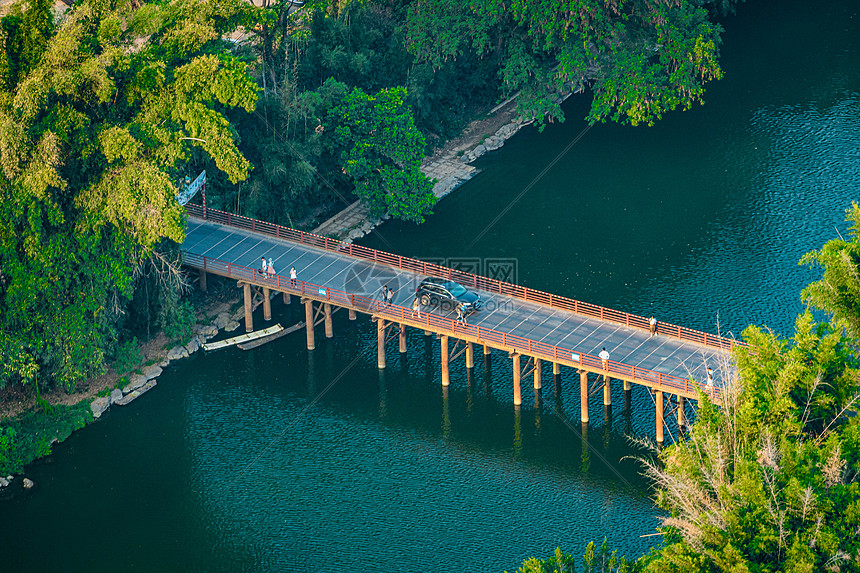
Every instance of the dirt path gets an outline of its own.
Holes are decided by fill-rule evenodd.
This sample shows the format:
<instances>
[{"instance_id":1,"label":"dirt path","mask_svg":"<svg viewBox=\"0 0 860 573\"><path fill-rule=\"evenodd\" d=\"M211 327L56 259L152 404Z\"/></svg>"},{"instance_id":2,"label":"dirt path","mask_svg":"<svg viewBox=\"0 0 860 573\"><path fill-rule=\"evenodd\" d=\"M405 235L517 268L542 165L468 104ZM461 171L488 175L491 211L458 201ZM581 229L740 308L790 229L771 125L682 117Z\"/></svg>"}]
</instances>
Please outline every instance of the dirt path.
<instances>
[{"instance_id":1,"label":"dirt path","mask_svg":"<svg viewBox=\"0 0 860 573\"><path fill-rule=\"evenodd\" d=\"M449 141L430 156L425 159L424 163L437 161L442 158L457 154L461 151L471 149L480 144L484 137L495 133L503 126L510 123L517 117L515 101L508 101L502 107L480 119L475 120L468 124L460 136Z\"/></svg>"}]
</instances>

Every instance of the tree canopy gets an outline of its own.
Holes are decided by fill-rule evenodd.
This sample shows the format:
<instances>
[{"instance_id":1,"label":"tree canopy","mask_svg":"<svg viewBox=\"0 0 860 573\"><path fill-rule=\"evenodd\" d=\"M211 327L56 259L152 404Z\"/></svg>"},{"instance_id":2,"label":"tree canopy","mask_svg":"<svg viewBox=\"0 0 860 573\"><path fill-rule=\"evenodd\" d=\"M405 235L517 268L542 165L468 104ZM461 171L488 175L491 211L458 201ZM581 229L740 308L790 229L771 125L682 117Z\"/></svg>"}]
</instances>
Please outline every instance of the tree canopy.
<instances>
[{"instance_id":1,"label":"tree canopy","mask_svg":"<svg viewBox=\"0 0 860 573\"><path fill-rule=\"evenodd\" d=\"M571 88L590 86L594 96L588 122L609 120L635 125L651 125L668 111L689 108L703 101L705 83L723 75L718 62L721 27L711 22L707 10L697 3L680 0L654 2L646 0L616 1L591 0L532 2L525 0L506 1L430 0L411 4L407 26L408 45L419 61L430 61L436 68L470 51L499 60L499 75L508 93L521 92L518 104L523 115L541 121L563 119L558 96Z\"/></svg>"},{"instance_id":2,"label":"tree canopy","mask_svg":"<svg viewBox=\"0 0 860 573\"><path fill-rule=\"evenodd\" d=\"M112 350L132 293L136 273L162 240L183 240L182 211L174 196L190 155L197 149L209 157L234 182L246 178L251 166L239 151L223 109L240 106L253 111L258 91L242 62L213 45L220 35L238 25L250 23L253 10L240 0L210 1L173 0L132 11L128 5L102 0L87 0L76 6L52 37L43 43L44 18L29 17L42 9L37 0L26 10L11 45L23 46L21 55L40 53L37 64L34 56L22 57L10 88L0 95L0 267L3 276L0 294L0 360L4 365L0 385L17 378L25 383L53 378L67 388L101 369L104 354Z\"/></svg>"}]
</instances>

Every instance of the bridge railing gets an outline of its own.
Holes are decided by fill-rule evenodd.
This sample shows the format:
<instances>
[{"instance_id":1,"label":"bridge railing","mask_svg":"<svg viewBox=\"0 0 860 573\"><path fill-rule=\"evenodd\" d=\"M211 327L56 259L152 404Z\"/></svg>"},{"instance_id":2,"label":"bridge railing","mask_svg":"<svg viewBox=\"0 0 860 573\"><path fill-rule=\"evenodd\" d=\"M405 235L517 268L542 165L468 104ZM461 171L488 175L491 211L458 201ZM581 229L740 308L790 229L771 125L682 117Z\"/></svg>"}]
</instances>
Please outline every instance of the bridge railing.
<instances>
[{"instance_id":1,"label":"bridge railing","mask_svg":"<svg viewBox=\"0 0 860 573\"><path fill-rule=\"evenodd\" d=\"M605 363L597 356L476 325L462 324L455 320L425 312L421 313L420 318L409 308L393 304L386 304L379 300L279 275L262 275L259 270L192 253L184 252L184 263L203 270L231 278L269 285L283 291L325 299L342 306L351 307L396 321L416 323L431 329L457 336L468 336L480 341L502 347L515 349L535 357L555 362L561 361L578 363L590 369L604 371L611 375L652 386L661 390L693 392L696 385L691 380L610 360ZM713 387L707 390L713 400L719 400L720 388Z\"/></svg>"},{"instance_id":2,"label":"bridge railing","mask_svg":"<svg viewBox=\"0 0 860 573\"><path fill-rule=\"evenodd\" d=\"M352 257L392 266L397 268L430 276L437 276L458 282L472 288L516 298L636 328L649 329L648 319L644 317L481 276L422 261L369 248L262 221L209 208L203 209L200 205L186 204L185 209L189 215L215 222L348 255ZM724 350L732 350L737 346L747 346L742 342L658 320L657 326L659 334Z\"/></svg>"}]
</instances>

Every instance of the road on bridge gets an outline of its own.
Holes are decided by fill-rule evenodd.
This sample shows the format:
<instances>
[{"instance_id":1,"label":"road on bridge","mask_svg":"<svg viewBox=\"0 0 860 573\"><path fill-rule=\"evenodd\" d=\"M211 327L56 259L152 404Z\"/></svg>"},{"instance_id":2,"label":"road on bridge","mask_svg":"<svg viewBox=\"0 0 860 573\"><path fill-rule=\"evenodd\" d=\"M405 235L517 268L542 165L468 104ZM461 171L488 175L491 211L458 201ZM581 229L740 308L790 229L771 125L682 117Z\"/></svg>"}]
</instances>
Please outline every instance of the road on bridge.
<instances>
[{"instance_id":1,"label":"road on bridge","mask_svg":"<svg viewBox=\"0 0 860 573\"><path fill-rule=\"evenodd\" d=\"M696 380L704 386L708 366L713 369L714 387L719 388L734 369L727 350L666 335L650 336L647 329L602 319L478 288L485 308L467 317L470 324L554 346L568 348L578 353L596 356L605 347L612 361L680 378ZM271 259L282 280L289 275L289 268L295 267L299 281L381 300L382 287L386 285L394 291L393 304L411 308L417 286L425 275L386 264L354 257L334 249L325 249L291 240L189 216L187 234L182 248L185 253L253 269L260 268L261 258ZM422 312L455 318L453 311L422 307ZM681 327L660 323L660 331L681 332ZM712 335L711 340L720 338Z\"/></svg>"}]
</instances>

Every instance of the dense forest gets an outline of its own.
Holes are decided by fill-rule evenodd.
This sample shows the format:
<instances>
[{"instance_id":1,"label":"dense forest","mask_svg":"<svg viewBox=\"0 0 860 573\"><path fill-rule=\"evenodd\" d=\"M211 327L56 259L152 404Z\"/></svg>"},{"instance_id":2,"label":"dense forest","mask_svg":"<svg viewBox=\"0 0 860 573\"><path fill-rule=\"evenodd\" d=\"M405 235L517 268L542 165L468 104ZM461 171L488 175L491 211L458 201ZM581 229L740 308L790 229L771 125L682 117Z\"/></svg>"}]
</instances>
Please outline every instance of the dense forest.
<instances>
[{"instance_id":1,"label":"dense forest","mask_svg":"<svg viewBox=\"0 0 860 573\"><path fill-rule=\"evenodd\" d=\"M360 197L372 212L420 223L433 207L432 183L418 169L423 156L503 98L516 93L520 113L539 122L563 120L558 96L574 87L586 87L594 100L587 120L650 125L668 110L686 109L702 100L705 83L721 76L718 59L721 28L712 18L733 6L731 2L646 1L516 2L456 0L311 0L299 8L287 0L260 9L240 0L172 0L154 3L80 0L58 17L50 0L21 0L0 21L0 331L0 386L73 388L102 369L129 341L159 330L178 337L189 327L191 310L183 297L177 245L183 238L183 212L174 197L181 181L206 169L208 203L214 207L293 226Z\"/></svg>"}]
</instances>

